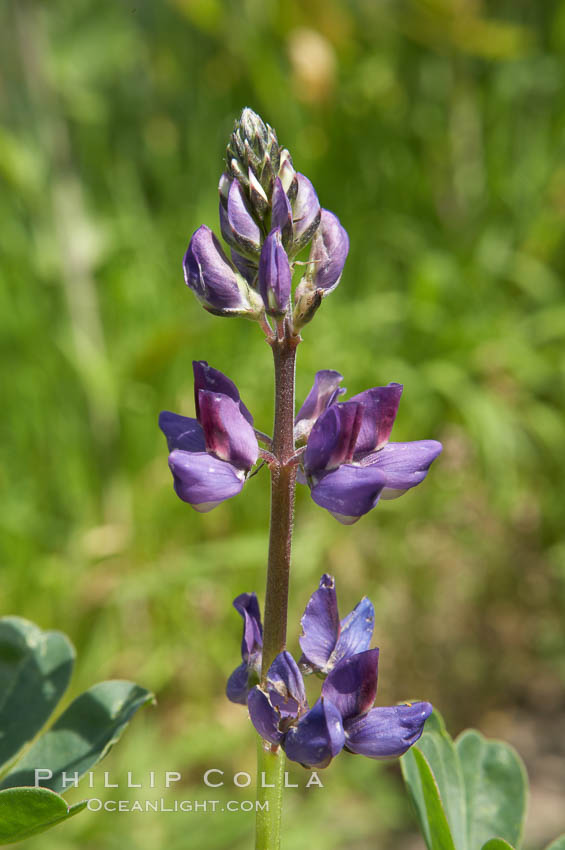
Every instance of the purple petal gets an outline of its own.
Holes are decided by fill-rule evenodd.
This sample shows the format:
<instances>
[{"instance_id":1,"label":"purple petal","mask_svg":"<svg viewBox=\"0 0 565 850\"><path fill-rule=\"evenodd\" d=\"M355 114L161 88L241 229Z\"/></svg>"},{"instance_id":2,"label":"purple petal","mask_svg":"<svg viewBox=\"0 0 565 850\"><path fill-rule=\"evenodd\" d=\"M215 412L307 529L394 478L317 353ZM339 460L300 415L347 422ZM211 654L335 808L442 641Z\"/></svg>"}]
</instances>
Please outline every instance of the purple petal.
<instances>
[{"instance_id":1,"label":"purple petal","mask_svg":"<svg viewBox=\"0 0 565 850\"><path fill-rule=\"evenodd\" d=\"M259 604L255 593L243 593L234 599L233 606L243 618L244 624L241 649L242 659L249 665L249 661L255 662L253 656L260 654L262 647L262 628Z\"/></svg>"},{"instance_id":2,"label":"purple petal","mask_svg":"<svg viewBox=\"0 0 565 850\"><path fill-rule=\"evenodd\" d=\"M403 388L402 384L390 383L386 386L373 388L358 394L349 400L362 404L363 412L362 422L355 450L355 456L358 457L369 452L377 451L387 443L395 420Z\"/></svg>"},{"instance_id":3,"label":"purple petal","mask_svg":"<svg viewBox=\"0 0 565 850\"><path fill-rule=\"evenodd\" d=\"M302 676L294 659L289 652L283 651L275 659L271 665L267 674L267 683L270 702L280 713L281 717L296 717L307 709L307 703Z\"/></svg>"},{"instance_id":4,"label":"purple petal","mask_svg":"<svg viewBox=\"0 0 565 850\"><path fill-rule=\"evenodd\" d=\"M421 737L425 721L432 711L432 706L427 702L419 702L411 705L372 708L366 715L346 721L346 748L352 752L361 754L373 758L387 758L400 756Z\"/></svg>"},{"instance_id":5,"label":"purple petal","mask_svg":"<svg viewBox=\"0 0 565 850\"><path fill-rule=\"evenodd\" d=\"M295 436L297 440L307 438L314 424L319 417L338 397L344 393L346 389L338 387L344 377L338 372L333 370L321 370L316 373L313 386L308 394L295 419Z\"/></svg>"},{"instance_id":6,"label":"purple petal","mask_svg":"<svg viewBox=\"0 0 565 850\"><path fill-rule=\"evenodd\" d=\"M425 440L400 443L389 443L379 451L363 458L362 467L377 469L386 477L386 484L382 494L382 498L389 499L395 498L401 495L407 490L421 483L425 478L431 464L442 451L442 444L433 440Z\"/></svg>"},{"instance_id":7,"label":"purple petal","mask_svg":"<svg viewBox=\"0 0 565 850\"><path fill-rule=\"evenodd\" d=\"M343 659L368 650L371 641L374 627L374 606L368 598L364 597L350 614L341 621L340 634L333 655L332 660L336 663Z\"/></svg>"},{"instance_id":8,"label":"purple petal","mask_svg":"<svg viewBox=\"0 0 565 850\"><path fill-rule=\"evenodd\" d=\"M281 230L276 226L269 234L262 248L259 264L259 275L258 280L259 288L267 313L276 317L282 317L287 312L290 297L292 276L287 254L282 244Z\"/></svg>"},{"instance_id":9,"label":"purple petal","mask_svg":"<svg viewBox=\"0 0 565 850\"><path fill-rule=\"evenodd\" d=\"M381 493L387 482L385 474L374 466L362 467L351 465L343 465L338 469L328 473L312 488L311 493L313 500L320 506L326 509L337 519L344 524L352 524L376 506Z\"/></svg>"},{"instance_id":10,"label":"purple petal","mask_svg":"<svg viewBox=\"0 0 565 850\"><path fill-rule=\"evenodd\" d=\"M199 417L199 404L198 393L202 389L226 395L238 403L240 411L248 422L253 426L253 417L241 400L237 387L233 381L220 371L208 365L207 361L193 361L194 385L196 416Z\"/></svg>"},{"instance_id":11,"label":"purple petal","mask_svg":"<svg viewBox=\"0 0 565 850\"><path fill-rule=\"evenodd\" d=\"M293 726L288 731L283 744L284 749L288 758L298 762L307 767L322 768L326 767L335 756L339 754L344 745L345 737L341 716L337 708L330 702L320 698L311 709Z\"/></svg>"},{"instance_id":12,"label":"purple petal","mask_svg":"<svg viewBox=\"0 0 565 850\"><path fill-rule=\"evenodd\" d=\"M206 390L199 390L198 396L199 404L199 419L203 429L207 451L212 453L221 460L228 462L241 469L248 471L257 461L259 450L257 439L253 427L243 416L238 405L233 399L222 393L216 393Z\"/></svg>"},{"instance_id":13,"label":"purple petal","mask_svg":"<svg viewBox=\"0 0 565 850\"><path fill-rule=\"evenodd\" d=\"M183 416L167 411L161 411L159 418L159 426L167 440L169 451L177 449L189 452L202 452L206 450L204 435L202 428L196 419Z\"/></svg>"},{"instance_id":14,"label":"purple petal","mask_svg":"<svg viewBox=\"0 0 565 850\"><path fill-rule=\"evenodd\" d=\"M271 224L273 229L279 228L282 239L286 245L292 235L292 209L288 198L284 190L281 180L277 177L274 184L272 199L272 213Z\"/></svg>"},{"instance_id":15,"label":"purple petal","mask_svg":"<svg viewBox=\"0 0 565 850\"><path fill-rule=\"evenodd\" d=\"M332 702L339 710L344 721L348 719L367 712L374 703L376 697L379 649L372 649L352 656L341 661L328 675L322 687L322 696Z\"/></svg>"},{"instance_id":16,"label":"purple petal","mask_svg":"<svg viewBox=\"0 0 565 850\"><path fill-rule=\"evenodd\" d=\"M311 240L319 225L322 213L317 195L311 182L303 174L296 173L297 191L293 204L293 249L295 254Z\"/></svg>"},{"instance_id":17,"label":"purple petal","mask_svg":"<svg viewBox=\"0 0 565 850\"><path fill-rule=\"evenodd\" d=\"M304 456L304 469L307 475L315 476L323 472L335 469L342 464L351 462L362 418L362 407L354 403L347 402L333 404L318 418L311 431Z\"/></svg>"},{"instance_id":18,"label":"purple petal","mask_svg":"<svg viewBox=\"0 0 565 850\"><path fill-rule=\"evenodd\" d=\"M312 288L324 290L324 294L328 294L338 285L349 250L349 240L346 232L335 215L327 210L322 210L320 224L313 239L309 257L309 263L307 277Z\"/></svg>"},{"instance_id":19,"label":"purple petal","mask_svg":"<svg viewBox=\"0 0 565 850\"><path fill-rule=\"evenodd\" d=\"M228 679L226 687L226 696L233 703L247 705L248 688L249 668L246 662L242 662L232 673Z\"/></svg>"},{"instance_id":20,"label":"purple petal","mask_svg":"<svg viewBox=\"0 0 565 850\"><path fill-rule=\"evenodd\" d=\"M232 248L230 251L232 261L240 273L246 280L252 286L257 275L258 269L257 263L239 254Z\"/></svg>"},{"instance_id":21,"label":"purple petal","mask_svg":"<svg viewBox=\"0 0 565 850\"><path fill-rule=\"evenodd\" d=\"M182 500L187 502L200 512L208 512L221 502L238 494L244 486L244 473L238 471L230 464L215 458L207 453L191 453L175 449L169 456L169 466L173 475L175 492Z\"/></svg>"},{"instance_id":22,"label":"purple petal","mask_svg":"<svg viewBox=\"0 0 565 850\"><path fill-rule=\"evenodd\" d=\"M262 738L274 744L278 744L282 741L283 735L279 729L279 724L280 716L274 707L271 704L267 695L256 685L249 691L247 702L250 718L255 729Z\"/></svg>"},{"instance_id":23,"label":"purple petal","mask_svg":"<svg viewBox=\"0 0 565 850\"><path fill-rule=\"evenodd\" d=\"M321 578L318 590L313 593L306 607L301 623L303 633L299 640L305 659L315 668L324 669L333 651L337 641L340 627L334 578L325 573Z\"/></svg>"},{"instance_id":24,"label":"purple petal","mask_svg":"<svg viewBox=\"0 0 565 850\"><path fill-rule=\"evenodd\" d=\"M215 235L207 226L203 225L196 230L191 239L183 261L185 281L206 308L221 315L248 313L252 310L247 284L237 273L225 255Z\"/></svg>"},{"instance_id":25,"label":"purple petal","mask_svg":"<svg viewBox=\"0 0 565 850\"><path fill-rule=\"evenodd\" d=\"M223 225L222 234L230 246L234 247L239 252L253 256L258 255L261 247L261 232L248 207L243 189L238 181L234 179L229 190L226 213L227 219L222 220L222 214L220 210L220 220Z\"/></svg>"}]
</instances>

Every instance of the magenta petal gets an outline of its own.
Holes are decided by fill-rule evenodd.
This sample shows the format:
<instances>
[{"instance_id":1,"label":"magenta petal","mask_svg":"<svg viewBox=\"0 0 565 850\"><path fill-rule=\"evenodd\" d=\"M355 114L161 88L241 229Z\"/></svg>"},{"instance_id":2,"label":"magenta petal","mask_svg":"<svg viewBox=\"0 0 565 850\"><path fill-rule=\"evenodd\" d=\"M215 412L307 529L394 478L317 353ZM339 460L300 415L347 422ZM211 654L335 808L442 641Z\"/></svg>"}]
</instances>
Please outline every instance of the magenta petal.
<instances>
[{"instance_id":1,"label":"magenta petal","mask_svg":"<svg viewBox=\"0 0 565 850\"><path fill-rule=\"evenodd\" d=\"M241 649L242 659L246 662L255 655L261 652L262 644L262 628L259 604L255 593L243 593L234 599L233 606L243 618L244 625Z\"/></svg>"},{"instance_id":2,"label":"magenta petal","mask_svg":"<svg viewBox=\"0 0 565 850\"><path fill-rule=\"evenodd\" d=\"M295 419L295 438L299 440L308 436L314 424L319 417L338 397L344 393L345 389L338 387L344 377L338 372L333 370L321 370L316 373L313 386L308 394Z\"/></svg>"},{"instance_id":3,"label":"magenta petal","mask_svg":"<svg viewBox=\"0 0 565 850\"><path fill-rule=\"evenodd\" d=\"M247 702L250 718L255 729L262 738L273 744L278 744L282 741L283 735L279 729L279 723L280 717L278 713L271 704L267 695L256 685L249 691Z\"/></svg>"},{"instance_id":4,"label":"magenta petal","mask_svg":"<svg viewBox=\"0 0 565 850\"><path fill-rule=\"evenodd\" d=\"M267 683L270 702L280 713L281 717L296 717L307 709L307 703L303 679L297 664L289 652L284 651L276 657L271 665L267 674Z\"/></svg>"},{"instance_id":5,"label":"magenta petal","mask_svg":"<svg viewBox=\"0 0 565 850\"><path fill-rule=\"evenodd\" d=\"M169 466L173 475L175 492L182 500L187 502L200 512L208 512L221 502L238 494L244 486L244 474L236 469L230 464L215 458L207 453L194 453L178 450L174 450L169 456Z\"/></svg>"},{"instance_id":6,"label":"magenta petal","mask_svg":"<svg viewBox=\"0 0 565 850\"><path fill-rule=\"evenodd\" d=\"M189 452L204 452L206 448L203 431L201 426L196 419L183 416L167 411L161 411L159 418L159 426L167 440L169 451L178 449Z\"/></svg>"},{"instance_id":7,"label":"magenta petal","mask_svg":"<svg viewBox=\"0 0 565 850\"><path fill-rule=\"evenodd\" d=\"M377 504L381 493L387 482L385 474L374 466L363 467L352 465L343 465L337 469L328 473L312 488L311 493L313 499L317 504L326 509L337 519L344 524L352 524L369 511Z\"/></svg>"},{"instance_id":8,"label":"magenta petal","mask_svg":"<svg viewBox=\"0 0 565 850\"><path fill-rule=\"evenodd\" d=\"M363 458L362 467L377 469L386 477L386 484L382 494L383 499L391 499L400 496L407 490L421 483L425 478L431 464L442 451L442 445L437 441L429 440L400 443L389 443L379 451Z\"/></svg>"},{"instance_id":9,"label":"magenta petal","mask_svg":"<svg viewBox=\"0 0 565 850\"><path fill-rule=\"evenodd\" d=\"M427 702L419 702L411 705L404 705L374 708L364 715L345 722L346 739L346 748L352 752L361 754L373 758L387 758L400 756L421 737L425 722L432 712L432 706Z\"/></svg>"},{"instance_id":10,"label":"magenta petal","mask_svg":"<svg viewBox=\"0 0 565 850\"><path fill-rule=\"evenodd\" d=\"M323 472L335 469L342 464L351 462L361 422L362 412L361 406L350 402L332 404L318 419L314 425L310 434L304 456L304 469L307 475L316 477Z\"/></svg>"},{"instance_id":11,"label":"magenta petal","mask_svg":"<svg viewBox=\"0 0 565 850\"><path fill-rule=\"evenodd\" d=\"M249 668L246 662L242 662L232 673L229 677L226 687L226 696L233 703L247 705L248 688Z\"/></svg>"},{"instance_id":12,"label":"magenta petal","mask_svg":"<svg viewBox=\"0 0 565 850\"><path fill-rule=\"evenodd\" d=\"M373 388L358 394L349 400L361 403L363 411L362 423L355 448L355 457L375 451L383 447L388 441L396 416L403 389L401 384L391 383L386 386Z\"/></svg>"},{"instance_id":13,"label":"magenta petal","mask_svg":"<svg viewBox=\"0 0 565 850\"><path fill-rule=\"evenodd\" d=\"M303 635L298 639L306 661L316 668L323 669L329 660L338 639L340 626L334 580L332 576L324 574L320 580L319 589L313 593L306 607L301 623Z\"/></svg>"},{"instance_id":14,"label":"magenta petal","mask_svg":"<svg viewBox=\"0 0 565 850\"><path fill-rule=\"evenodd\" d=\"M322 768L326 767L337 754L343 749L345 737L341 716L337 708L330 702L320 698L312 708L300 719L296 725L290 728L284 740L283 747L288 758L298 762L307 767Z\"/></svg>"},{"instance_id":15,"label":"magenta petal","mask_svg":"<svg viewBox=\"0 0 565 850\"><path fill-rule=\"evenodd\" d=\"M372 649L352 656L341 661L328 675L322 687L322 695L325 699L329 699L339 710L344 721L350 718L367 712L376 698L379 650Z\"/></svg>"},{"instance_id":16,"label":"magenta petal","mask_svg":"<svg viewBox=\"0 0 565 850\"><path fill-rule=\"evenodd\" d=\"M219 370L212 367L205 361L193 361L194 386L196 414L199 418L199 401L198 396L199 390L204 389L213 392L225 394L238 403L240 411L248 422L253 426L253 417L241 400L239 392L237 387L233 381Z\"/></svg>"},{"instance_id":17,"label":"magenta petal","mask_svg":"<svg viewBox=\"0 0 565 850\"><path fill-rule=\"evenodd\" d=\"M206 390L200 390L198 395L199 405L199 419L203 429L206 443L206 449L221 460L228 462L241 469L247 471L252 467L257 460L259 451L257 439L253 428L240 411L239 405L231 398L222 393L216 393Z\"/></svg>"},{"instance_id":18,"label":"magenta petal","mask_svg":"<svg viewBox=\"0 0 565 850\"><path fill-rule=\"evenodd\" d=\"M341 621L340 634L332 658L336 663L343 659L365 651L369 648L373 633L375 617L373 603L365 596L350 614Z\"/></svg>"}]
</instances>

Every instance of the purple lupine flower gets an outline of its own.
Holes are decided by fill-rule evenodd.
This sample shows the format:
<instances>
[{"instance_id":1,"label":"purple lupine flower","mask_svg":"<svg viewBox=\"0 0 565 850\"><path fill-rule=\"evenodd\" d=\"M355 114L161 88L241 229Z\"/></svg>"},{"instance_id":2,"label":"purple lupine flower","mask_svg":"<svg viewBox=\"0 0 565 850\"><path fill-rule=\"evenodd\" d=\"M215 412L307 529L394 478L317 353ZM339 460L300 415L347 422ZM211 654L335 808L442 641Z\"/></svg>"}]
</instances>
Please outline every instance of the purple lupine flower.
<instances>
[{"instance_id":1,"label":"purple lupine flower","mask_svg":"<svg viewBox=\"0 0 565 850\"><path fill-rule=\"evenodd\" d=\"M269 234L263 246L259 263L259 274L258 278L259 288L267 313L276 318L281 318L287 313L290 296L292 275L287 255L282 243L281 230L278 225Z\"/></svg>"},{"instance_id":2,"label":"purple lupine flower","mask_svg":"<svg viewBox=\"0 0 565 850\"><path fill-rule=\"evenodd\" d=\"M296 330L311 321L323 298L333 291L339 283L349 250L349 238L336 215L327 210L322 210L319 224L313 236L306 273L296 288L294 299L294 326Z\"/></svg>"},{"instance_id":3,"label":"purple lupine flower","mask_svg":"<svg viewBox=\"0 0 565 850\"><path fill-rule=\"evenodd\" d=\"M345 737L345 750L373 758L388 758L401 756L420 738L426 720L433 710L429 702L418 702L387 707L372 707L376 695L379 651L374 649L358 653L341 661L328 675L322 687L322 700L329 701L337 708L341 716Z\"/></svg>"},{"instance_id":4,"label":"purple lupine flower","mask_svg":"<svg viewBox=\"0 0 565 850\"><path fill-rule=\"evenodd\" d=\"M396 443L388 442L396 416L403 386L395 383L370 389L356 395L347 402L337 402L338 374L326 370L317 374L315 383L297 417L297 429L307 429L301 422L306 422L310 430L303 458L303 471L297 480L309 483L312 497L317 504L325 508L344 524L351 524L375 507L379 500L396 498L423 481L433 461L442 451L441 443L431 440ZM311 424L316 412L321 411L318 418Z\"/></svg>"},{"instance_id":5,"label":"purple lupine flower","mask_svg":"<svg viewBox=\"0 0 565 850\"><path fill-rule=\"evenodd\" d=\"M201 302L205 309L214 314L222 316L242 315L251 318L258 318L264 312L262 301L225 255L218 240L212 231L205 224L196 230L191 239L183 261L185 282Z\"/></svg>"},{"instance_id":6,"label":"purple lupine flower","mask_svg":"<svg viewBox=\"0 0 565 850\"><path fill-rule=\"evenodd\" d=\"M319 587L312 595L301 618L302 634L299 641L303 654L299 664L305 673L316 672L327 674L341 661L355 654L366 651L369 647L372 637L374 625L374 606L367 597L363 597L353 610L341 621L339 617L334 577L324 573L320 580Z\"/></svg>"},{"instance_id":7,"label":"purple lupine flower","mask_svg":"<svg viewBox=\"0 0 565 850\"><path fill-rule=\"evenodd\" d=\"M432 707L427 701L388 707L372 707L376 696L379 649L371 649L342 659L329 673L322 687L321 695L312 708L308 707L303 681L298 667L291 654L285 651L276 657L267 674L265 686L255 685L248 693L248 709L253 725L261 737L272 744L282 746L288 758L306 767L325 768L342 749L374 758L398 757L419 739Z\"/></svg>"},{"instance_id":8,"label":"purple lupine flower","mask_svg":"<svg viewBox=\"0 0 565 850\"><path fill-rule=\"evenodd\" d=\"M293 252L296 253L308 244L318 229L321 220L322 212L316 192L310 180L300 173L296 173L296 196L293 202Z\"/></svg>"},{"instance_id":9,"label":"purple lupine flower","mask_svg":"<svg viewBox=\"0 0 565 850\"><path fill-rule=\"evenodd\" d=\"M233 606L243 618L243 632L241 648L242 663L233 671L228 680L226 688L226 694L229 700L235 703L246 705L249 689L258 682L261 668L262 652L262 628L259 604L255 593L241 593L233 602Z\"/></svg>"},{"instance_id":10,"label":"purple lupine flower","mask_svg":"<svg viewBox=\"0 0 565 850\"><path fill-rule=\"evenodd\" d=\"M336 399L347 391L339 386L344 377L339 372L332 370L322 370L316 373L313 386L296 416L294 434L296 442L300 442L308 437L317 419Z\"/></svg>"},{"instance_id":11,"label":"purple lupine flower","mask_svg":"<svg viewBox=\"0 0 565 850\"><path fill-rule=\"evenodd\" d=\"M274 183L272 198L272 210L271 225L273 229L277 228L280 232L283 244L287 246L293 235L293 213L291 205L283 187L281 179L277 177Z\"/></svg>"},{"instance_id":12,"label":"purple lupine flower","mask_svg":"<svg viewBox=\"0 0 565 850\"><path fill-rule=\"evenodd\" d=\"M220 199L219 212L221 233L227 244L241 254L251 258L257 258L260 254L262 238L261 231L250 209L243 188L237 180L233 180L229 188L227 198L225 198L225 185L220 185Z\"/></svg>"},{"instance_id":13,"label":"purple lupine flower","mask_svg":"<svg viewBox=\"0 0 565 850\"><path fill-rule=\"evenodd\" d=\"M342 750L345 742L345 735L339 710L329 700L319 699L312 708L308 707L302 675L290 652L283 651L274 660L267 674L265 689L258 685L250 689L248 697L248 708L253 725L262 738L275 745L282 745L289 759L299 762L307 767L324 768Z\"/></svg>"},{"instance_id":14,"label":"purple lupine flower","mask_svg":"<svg viewBox=\"0 0 565 850\"><path fill-rule=\"evenodd\" d=\"M242 489L248 473L257 460L259 449L253 426L253 418L241 400L236 386L229 378L203 361L195 361L193 365L195 390L196 419L165 411L160 414L159 425L166 437L169 450L169 466L173 475L175 493L199 512L207 512L223 501L238 494Z\"/></svg>"}]
</instances>

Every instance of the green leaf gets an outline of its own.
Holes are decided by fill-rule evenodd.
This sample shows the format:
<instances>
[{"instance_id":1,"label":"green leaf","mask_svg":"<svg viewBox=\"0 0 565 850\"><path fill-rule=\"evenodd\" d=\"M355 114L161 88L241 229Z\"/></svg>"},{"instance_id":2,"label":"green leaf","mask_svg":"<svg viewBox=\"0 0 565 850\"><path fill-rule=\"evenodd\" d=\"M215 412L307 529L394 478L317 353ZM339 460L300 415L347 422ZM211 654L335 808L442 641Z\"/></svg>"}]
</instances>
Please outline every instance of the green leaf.
<instances>
[{"instance_id":1,"label":"green leaf","mask_svg":"<svg viewBox=\"0 0 565 850\"><path fill-rule=\"evenodd\" d=\"M10 788L0 792L0 844L7 844L25 839L50 828L75 815L85 808L87 800L69 807L64 799L52 791L42 788Z\"/></svg>"},{"instance_id":2,"label":"green leaf","mask_svg":"<svg viewBox=\"0 0 565 850\"><path fill-rule=\"evenodd\" d=\"M466 799L463 774L459 758L452 739L446 731L441 717L438 712L434 712L426 723L425 732L418 744L418 748L425 756L430 766L437 784L445 813L448 822L455 846L459 850L467 850L467 822Z\"/></svg>"},{"instance_id":3,"label":"green leaf","mask_svg":"<svg viewBox=\"0 0 565 850\"><path fill-rule=\"evenodd\" d=\"M420 776L417 762L414 756L414 747L400 758L400 764L403 777L409 797L416 815L422 835L425 841L428 850L432 850L432 845L429 827L426 814L426 808Z\"/></svg>"},{"instance_id":4,"label":"green leaf","mask_svg":"<svg viewBox=\"0 0 565 850\"><path fill-rule=\"evenodd\" d=\"M417 747L414 747L402 757L403 766L407 764L407 772L411 780L414 781L414 771L409 762L413 761L417 769L420 787L411 787L412 797L417 806L422 803L423 807L420 811L420 819L426 823L428 828L425 835L426 840L429 850L455 850L455 847L437 784L427 759Z\"/></svg>"},{"instance_id":5,"label":"green leaf","mask_svg":"<svg viewBox=\"0 0 565 850\"><path fill-rule=\"evenodd\" d=\"M503 839L501 838L492 838L485 843L480 850L516 850L513 846Z\"/></svg>"},{"instance_id":6,"label":"green leaf","mask_svg":"<svg viewBox=\"0 0 565 850\"><path fill-rule=\"evenodd\" d=\"M70 786L64 783L63 772L68 778L77 773L79 777L101 760L119 739L133 714L143 705L154 699L150 692L128 681L114 680L97 684L75 699L49 730L38 739L4 780L1 787L9 787L35 784L35 770L48 768L54 773L50 780L41 780L41 784L55 791L63 791Z\"/></svg>"},{"instance_id":7,"label":"green leaf","mask_svg":"<svg viewBox=\"0 0 565 850\"><path fill-rule=\"evenodd\" d=\"M72 672L75 656L74 649L65 635L55 631L43 631L33 623L17 617L5 617L0 619L0 768L12 760L23 747L34 738L46 723L67 688Z\"/></svg>"},{"instance_id":8,"label":"green leaf","mask_svg":"<svg viewBox=\"0 0 565 850\"><path fill-rule=\"evenodd\" d=\"M481 846L495 835L517 848L521 837L526 808L528 780L521 758L511 746L502 741L488 740L475 730L465 730L456 741L456 747L461 763L465 784L467 804L467 842L470 849Z\"/></svg>"}]
</instances>

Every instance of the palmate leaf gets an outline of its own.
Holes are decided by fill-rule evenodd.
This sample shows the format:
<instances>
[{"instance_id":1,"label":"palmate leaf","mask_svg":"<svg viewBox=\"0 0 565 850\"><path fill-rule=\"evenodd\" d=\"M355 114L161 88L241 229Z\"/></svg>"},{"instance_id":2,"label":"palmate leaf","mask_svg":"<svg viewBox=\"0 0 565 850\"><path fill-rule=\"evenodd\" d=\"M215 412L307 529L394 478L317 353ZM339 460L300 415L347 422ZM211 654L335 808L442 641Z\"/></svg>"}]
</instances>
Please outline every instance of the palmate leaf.
<instances>
[{"instance_id":1,"label":"palmate leaf","mask_svg":"<svg viewBox=\"0 0 565 850\"><path fill-rule=\"evenodd\" d=\"M58 632L44 632L32 623L15 617L0 618L0 755L4 768L0 775L0 844L16 842L49 828L76 814L86 806L86 802L69 807L59 793L72 786L72 780L81 776L103 758L119 739L132 716L143 705L154 699L150 692L128 681L116 680L99 683L75 699L48 730L41 732L65 691L71 675L75 655L73 647L65 636ZM40 779L43 788L36 787L36 770L51 771L51 779Z\"/></svg>"},{"instance_id":2,"label":"palmate leaf","mask_svg":"<svg viewBox=\"0 0 565 850\"><path fill-rule=\"evenodd\" d=\"M508 850L508 845L517 847L521 836L526 807L527 787L527 776L522 762L515 750L504 742L488 740L474 730L466 730L454 743L447 732L441 716L434 711L418 744L402 757L401 764L403 775L420 824L421 830L429 850L437 850L446 846L446 827L455 850L479 850L488 842L488 850ZM445 820L438 814L439 810L425 768L430 771Z\"/></svg>"}]
</instances>

